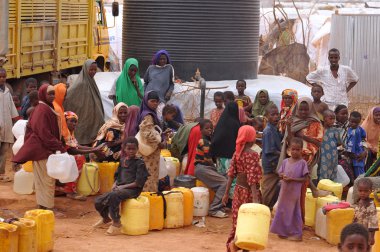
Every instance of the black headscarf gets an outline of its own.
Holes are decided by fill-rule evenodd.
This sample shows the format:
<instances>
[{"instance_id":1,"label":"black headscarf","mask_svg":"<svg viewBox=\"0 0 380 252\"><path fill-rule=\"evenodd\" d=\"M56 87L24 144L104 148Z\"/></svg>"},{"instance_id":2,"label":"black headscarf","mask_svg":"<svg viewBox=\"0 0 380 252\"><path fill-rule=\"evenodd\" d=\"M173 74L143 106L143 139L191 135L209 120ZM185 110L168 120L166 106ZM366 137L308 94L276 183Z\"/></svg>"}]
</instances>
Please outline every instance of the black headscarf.
<instances>
[{"instance_id":1,"label":"black headscarf","mask_svg":"<svg viewBox=\"0 0 380 252\"><path fill-rule=\"evenodd\" d=\"M229 102L226 106L215 128L214 133L212 140L211 147L211 152L214 157L227 158L232 158L233 154L235 151L236 142L238 131L240 127L239 114L239 110L238 106L236 102Z\"/></svg>"}]
</instances>

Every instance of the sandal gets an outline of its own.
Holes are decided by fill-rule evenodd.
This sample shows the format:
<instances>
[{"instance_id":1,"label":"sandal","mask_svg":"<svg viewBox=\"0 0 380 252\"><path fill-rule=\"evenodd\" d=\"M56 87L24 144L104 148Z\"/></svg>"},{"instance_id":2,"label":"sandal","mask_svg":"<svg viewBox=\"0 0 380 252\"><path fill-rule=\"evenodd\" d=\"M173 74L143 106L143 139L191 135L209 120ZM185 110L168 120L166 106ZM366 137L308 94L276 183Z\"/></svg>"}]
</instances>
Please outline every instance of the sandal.
<instances>
[{"instance_id":1,"label":"sandal","mask_svg":"<svg viewBox=\"0 0 380 252\"><path fill-rule=\"evenodd\" d=\"M121 227L118 227L111 225L106 232L107 235L113 236L122 234L121 231Z\"/></svg>"},{"instance_id":2,"label":"sandal","mask_svg":"<svg viewBox=\"0 0 380 252\"><path fill-rule=\"evenodd\" d=\"M87 199L87 197L76 193L69 193L65 195L67 196L65 197L75 200L82 201L86 201Z\"/></svg>"},{"instance_id":3,"label":"sandal","mask_svg":"<svg viewBox=\"0 0 380 252\"><path fill-rule=\"evenodd\" d=\"M12 182L13 181L12 178L8 177L10 176L1 175L0 178L0 182L7 183L8 182Z\"/></svg>"}]
</instances>

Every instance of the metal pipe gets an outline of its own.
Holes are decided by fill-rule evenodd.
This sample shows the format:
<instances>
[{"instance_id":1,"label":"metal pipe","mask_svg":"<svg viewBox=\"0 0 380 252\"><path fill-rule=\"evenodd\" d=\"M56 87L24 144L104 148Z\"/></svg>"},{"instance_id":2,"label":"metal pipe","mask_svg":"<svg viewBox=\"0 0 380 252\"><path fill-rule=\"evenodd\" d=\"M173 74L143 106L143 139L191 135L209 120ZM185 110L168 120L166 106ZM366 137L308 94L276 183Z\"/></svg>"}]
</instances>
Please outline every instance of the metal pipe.
<instances>
[{"instance_id":1,"label":"metal pipe","mask_svg":"<svg viewBox=\"0 0 380 252\"><path fill-rule=\"evenodd\" d=\"M199 80L199 86L201 90L201 94L200 111L200 116L203 120L204 116L205 99L206 86L206 82L204 78L200 77Z\"/></svg>"}]
</instances>

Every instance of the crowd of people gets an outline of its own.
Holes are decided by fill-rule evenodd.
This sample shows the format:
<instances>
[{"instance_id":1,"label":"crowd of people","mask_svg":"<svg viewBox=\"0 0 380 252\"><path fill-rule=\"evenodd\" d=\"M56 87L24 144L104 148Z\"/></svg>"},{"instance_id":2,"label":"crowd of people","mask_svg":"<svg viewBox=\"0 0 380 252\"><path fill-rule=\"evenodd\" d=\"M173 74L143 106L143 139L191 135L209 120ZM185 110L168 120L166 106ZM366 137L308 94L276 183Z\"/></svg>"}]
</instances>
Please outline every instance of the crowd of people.
<instances>
[{"instance_id":1,"label":"crowd of people","mask_svg":"<svg viewBox=\"0 0 380 252\"><path fill-rule=\"evenodd\" d=\"M232 209L233 228L227 242L227 251L237 251L234 240L238 210L241 204L251 202L263 203L271 208L278 202L277 210L271 226L271 232L290 240L302 240L302 231L304 223L306 190L309 186L315 198L328 194L316 188L318 181L324 179L336 181L338 164L342 166L352 185L357 178L368 171L379 157L380 117L380 107L372 108L362 123L363 116L357 111L349 111L347 94L358 81L357 75L348 67L339 65L339 50L331 49L329 53L330 66L311 73L306 77L311 87L311 98L298 97L297 90L283 88L280 109L273 103L267 90L259 90L253 100L245 94L246 83L243 79L236 82L236 95L232 91L218 92L214 94L215 109L211 111L209 119L198 118L193 122L184 122L180 108L170 103L174 87L174 70L168 53L164 50L157 52L145 74L143 83L140 78L138 60L131 58L126 61L122 72L110 91L109 97L115 104L110 121L104 121L104 110L98 89L94 79L97 69L95 60L87 60L75 82L67 88L65 84L51 85L45 82L38 88L37 81L31 77L25 81L27 95L20 105L16 105L6 85L6 71L0 68L0 80L1 112L4 116L0 120L0 181L10 181L9 177L5 176L5 152L14 139L11 130L13 121L21 117L29 120L26 128L24 144L11 161L18 163L33 161L37 204L44 209L54 209L54 193L58 189L77 201L86 199L75 191L76 182L56 185L56 181L47 175L46 163L49 156L57 151L74 154L79 171L88 160L99 162L120 162L112 191L96 199L95 206L102 218L94 227L110 226L106 233L111 235L120 233L119 203L123 200L139 196L141 191L157 192L166 188L165 180L159 180L160 150L169 147L173 156L181 159L187 154L187 162L183 173L194 176L216 193L210 207L208 215L219 218L227 218L226 206ZM366 212L373 205L366 194L359 200L354 220L369 227ZM372 233L377 230L373 225L368 229ZM362 184L371 189L369 183L364 181Z\"/></svg>"}]
</instances>

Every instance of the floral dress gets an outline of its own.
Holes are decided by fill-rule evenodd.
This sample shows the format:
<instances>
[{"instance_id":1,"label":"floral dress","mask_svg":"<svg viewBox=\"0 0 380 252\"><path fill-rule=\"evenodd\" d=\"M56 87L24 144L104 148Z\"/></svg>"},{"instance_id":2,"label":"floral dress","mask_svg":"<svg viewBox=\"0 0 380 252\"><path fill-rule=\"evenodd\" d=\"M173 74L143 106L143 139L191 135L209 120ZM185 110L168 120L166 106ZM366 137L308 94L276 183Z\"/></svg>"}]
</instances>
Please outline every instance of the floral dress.
<instances>
[{"instance_id":1,"label":"floral dress","mask_svg":"<svg viewBox=\"0 0 380 252\"><path fill-rule=\"evenodd\" d=\"M337 175L338 155L338 151L337 147L341 142L339 133L338 129L334 128L329 128L325 130L323 140L321 146L321 152L320 161L318 167L318 180L325 179L329 179L335 182Z\"/></svg>"}]
</instances>

